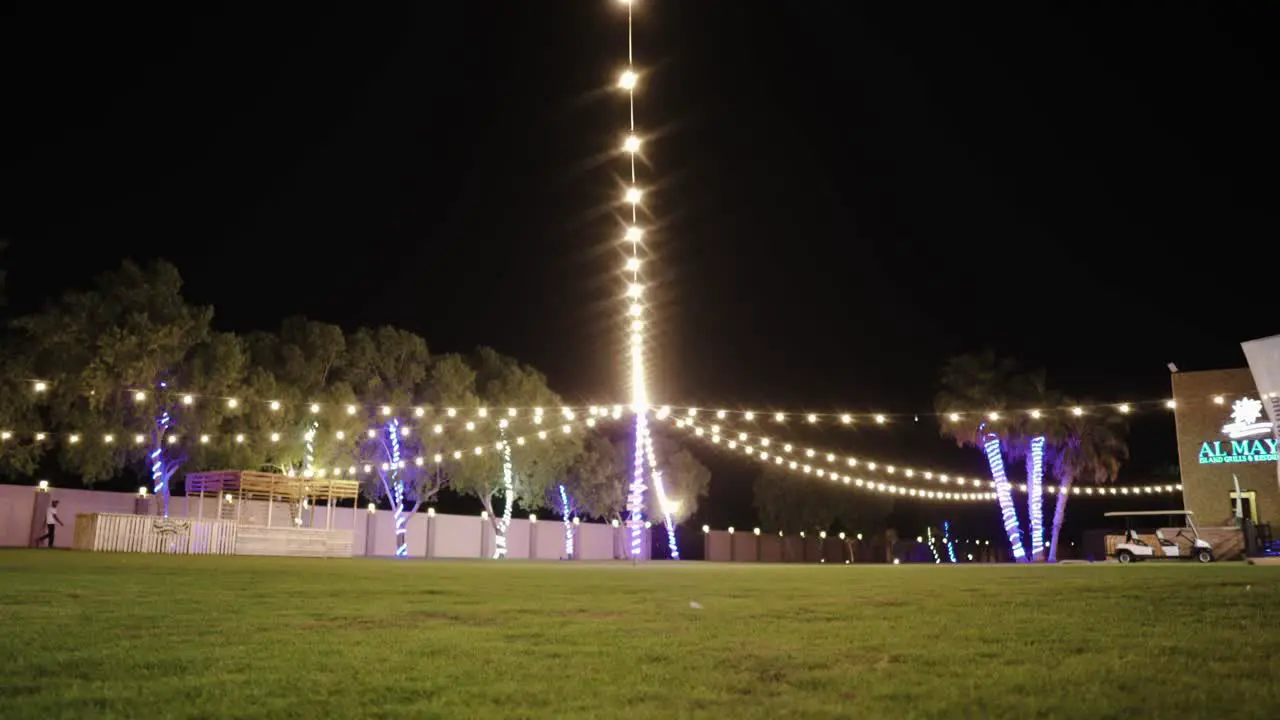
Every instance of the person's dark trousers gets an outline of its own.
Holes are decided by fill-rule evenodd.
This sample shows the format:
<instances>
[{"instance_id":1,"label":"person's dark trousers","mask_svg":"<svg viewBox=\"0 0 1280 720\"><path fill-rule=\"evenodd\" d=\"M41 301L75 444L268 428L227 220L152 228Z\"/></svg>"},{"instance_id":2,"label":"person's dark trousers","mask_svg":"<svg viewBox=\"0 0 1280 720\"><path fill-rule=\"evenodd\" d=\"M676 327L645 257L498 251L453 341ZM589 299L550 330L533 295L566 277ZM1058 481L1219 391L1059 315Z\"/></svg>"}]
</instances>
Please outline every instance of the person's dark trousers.
<instances>
[{"instance_id":1,"label":"person's dark trousers","mask_svg":"<svg viewBox=\"0 0 1280 720\"><path fill-rule=\"evenodd\" d=\"M39 537L36 542L38 544L47 538L48 542L47 545L50 549L54 546L56 524L48 524L46 535Z\"/></svg>"}]
</instances>

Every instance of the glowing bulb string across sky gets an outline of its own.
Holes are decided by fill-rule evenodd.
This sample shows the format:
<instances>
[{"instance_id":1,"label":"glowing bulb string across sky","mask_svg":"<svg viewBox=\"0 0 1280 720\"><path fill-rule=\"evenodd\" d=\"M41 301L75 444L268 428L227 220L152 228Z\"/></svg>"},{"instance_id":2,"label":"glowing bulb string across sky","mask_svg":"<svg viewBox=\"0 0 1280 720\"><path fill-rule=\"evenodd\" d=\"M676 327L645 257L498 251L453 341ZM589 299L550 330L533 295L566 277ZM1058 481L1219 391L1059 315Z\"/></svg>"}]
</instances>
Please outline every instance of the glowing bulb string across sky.
<instances>
[{"instance_id":1,"label":"glowing bulb string across sky","mask_svg":"<svg viewBox=\"0 0 1280 720\"><path fill-rule=\"evenodd\" d=\"M712 446L740 452L768 465L775 465L778 469L798 476L804 474L826 479L868 491L916 497L924 499L979 501L992 501L995 495L986 491L964 492L952 492L941 490L924 489L876 482L862 478L797 463L784 461L781 457L762 452L754 446L741 444L732 440L718 442L701 429L685 421L679 421L673 424L678 428L686 430L691 437L698 438Z\"/></svg>"},{"instance_id":2,"label":"glowing bulb string across sky","mask_svg":"<svg viewBox=\"0 0 1280 720\"><path fill-rule=\"evenodd\" d=\"M405 467L409 464L419 467L429 465L461 461L488 453L501 451L502 441L482 443L461 448L439 451L429 456L422 455L400 460L400 466ZM582 432L599 424L594 417L570 423L562 423L554 427L530 428L527 434L519 434L513 441L516 446L548 441ZM344 476L353 476L374 472L376 465L388 470L385 463L365 463L341 467L317 467L302 474L307 477ZM76 446L86 442L84 435L77 433L60 434L46 433L36 433L35 438L38 443L62 440L67 446ZM197 442L203 445L211 444L222 438L242 444L248 440L246 433L239 433L234 435L213 436L209 434L199 435ZM187 438L177 434L164 435L166 448L183 445ZM100 443L107 444L122 442L117 435L107 434L98 439ZM401 425L398 434L400 438L410 437L409 426ZM285 442L284 433L271 432L272 442ZM133 439L138 446L144 444L147 437L136 434ZM15 439L12 434L0 433L0 439L11 442ZM370 438L377 436L378 430L370 429L373 434ZM4 447L4 443L0 443L0 452Z\"/></svg>"},{"instance_id":3,"label":"glowing bulb string across sky","mask_svg":"<svg viewBox=\"0 0 1280 720\"><path fill-rule=\"evenodd\" d=\"M70 445L78 445L93 439L104 444L126 444L143 445L148 437L139 433L106 433L89 438L86 434L74 431L59 433L40 431L21 432L7 429L0 431L0 451L8 443L21 441L28 438L35 444L60 440ZM163 416L167 433L162 436L166 445L175 445L188 440L204 445L225 441L241 444L253 439L246 433L193 433L185 435L173 431L175 425L166 412ZM486 426L482 421L456 421L417 425L402 423L399 429L401 437L409 437L416 433L423 436L443 434L449 428L461 429L467 432L482 433ZM588 417L576 423L554 422L544 422L538 417L529 417L524 420L500 418L489 423L501 430L516 426L522 422L532 424L536 428L541 427L551 429L577 426L595 427L599 421L594 417ZM272 443L286 442L287 433L280 430L259 431ZM332 432L331 437L339 441L347 440L349 433L343 429ZM381 431L371 426L363 432L371 440ZM603 419L618 418L612 415L602 415ZM305 432L303 438L304 446L309 443Z\"/></svg>"},{"instance_id":4,"label":"glowing bulb string across sky","mask_svg":"<svg viewBox=\"0 0 1280 720\"><path fill-rule=\"evenodd\" d=\"M822 412L770 409L766 410L717 408L704 406L662 405L659 411L679 416L739 420L756 423L850 426L891 426L896 423L917 421L921 418L936 418L947 423L977 418L990 422L1015 419L1036 419L1054 417L1081 417L1099 414L1128 415L1146 409L1174 410L1179 404L1170 398L1081 404L1057 407L1025 408L993 408L939 413L933 410L913 412ZM1181 399L1183 406L1198 404L1226 406L1236 397L1257 397L1257 393L1229 393L1207 395L1199 399ZM751 407L745 403L731 403L734 408ZM1268 396L1280 396L1277 392Z\"/></svg>"},{"instance_id":5,"label":"glowing bulb string across sky","mask_svg":"<svg viewBox=\"0 0 1280 720\"><path fill-rule=\"evenodd\" d=\"M996 487L994 481L936 475L929 478L944 484L954 483L959 486L958 491L936 490L902 483L907 473L899 473L896 480L892 478L857 477L837 466L822 467L820 463L787 456L784 451L785 446L775 449L774 445L765 446L743 442L710 432L710 428L685 419L676 419L670 424L715 447L738 452L766 465L771 465L781 470L828 479L868 490L928 499L959 500L993 500L996 496L990 491ZM1181 484L1161 484L1163 485L1088 487L1072 486L1071 495L1134 495L1182 492ZM1028 489L1026 482L1014 486L1011 482L1012 489L1025 493ZM1050 494L1055 494L1059 486L1049 485L1044 488ZM866 470L872 463L859 463L858 467ZM926 473L916 473L913 477L925 477Z\"/></svg>"},{"instance_id":6,"label":"glowing bulb string across sky","mask_svg":"<svg viewBox=\"0 0 1280 720\"><path fill-rule=\"evenodd\" d=\"M799 445L761 435L752 435L744 430L716 422L699 423L686 417L675 417L674 424L679 428L689 428L699 437L707 436L713 444L731 446L731 449L749 448L753 451L748 453L758 460L801 470L808 464L811 473L820 468L826 473L843 473L852 471L865 476L875 475L885 482L902 482L919 479L946 485L975 488L995 488L991 479L948 474L934 470L904 467L864 457L860 458ZM1167 485L1131 486L1119 488L1120 494L1135 493L1181 492L1181 486ZM1072 494L1093 494L1093 489L1073 487ZM1057 485L1045 485L1045 491L1053 495L1059 490ZM1118 488L1098 488L1099 496ZM668 420L672 417L659 410L658 419ZM1027 491L1026 483L1016 486L1022 493Z\"/></svg>"},{"instance_id":7,"label":"glowing bulb string across sky","mask_svg":"<svg viewBox=\"0 0 1280 720\"><path fill-rule=\"evenodd\" d=\"M121 399L142 407L167 404L193 407L212 402L219 403L232 410L264 410L276 412L292 409L301 409L312 414L318 414L332 407L340 407L347 415L374 414L388 418L395 416L421 418L428 416L453 418L468 417L478 420L502 417L515 418L530 415L547 418L560 417L571 420L580 414L620 416L626 409L622 404L607 404L542 407L518 406L461 408L452 406L434 406L428 403L418 403L401 406L382 403L347 402L325 403L313 401L291 404L277 399L236 396L206 395L169 389L158 392L123 388L120 392ZM52 386L47 381L32 381L33 392L37 397L50 391Z\"/></svg>"},{"instance_id":8,"label":"glowing bulb string across sky","mask_svg":"<svg viewBox=\"0 0 1280 720\"><path fill-rule=\"evenodd\" d=\"M946 484L953 483L962 486L979 484L979 479L950 474L931 469L917 469L866 458L857 458L847 454L796 445L795 443L748 432L757 428L734 427L714 421L707 423L698 423L685 417L676 417L675 422L677 427L690 426L695 429L695 433L710 434L714 443L725 441L756 447L765 459L782 457L784 463L793 460L800 464L823 465L830 471L841 471L856 470L863 473L875 473L889 476L892 480L921 478ZM658 418L669 417L659 412Z\"/></svg>"},{"instance_id":9,"label":"glowing bulb string across sky","mask_svg":"<svg viewBox=\"0 0 1280 720\"><path fill-rule=\"evenodd\" d=\"M628 333L627 342L630 370L630 406L635 415L631 480L628 487L627 504L627 523L630 530L630 553L635 560L643 556L642 544L647 526L644 499L648 486L652 485L665 521L671 558L679 559L678 547L662 477L655 463L651 437L648 429L649 395L645 363L647 322L644 284L641 270L644 232L639 223L639 206L644 195L637 178L637 156L642 144L637 132L635 107L636 91L640 77L635 64L634 41L634 19L632 3L627 0L627 54L626 65L618 76L617 87L626 93L628 110L627 129L621 148L627 160L629 181L622 198L629 211L629 222L622 237L627 249L624 270L629 278L624 295L627 301Z\"/></svg>"}]
</instances>

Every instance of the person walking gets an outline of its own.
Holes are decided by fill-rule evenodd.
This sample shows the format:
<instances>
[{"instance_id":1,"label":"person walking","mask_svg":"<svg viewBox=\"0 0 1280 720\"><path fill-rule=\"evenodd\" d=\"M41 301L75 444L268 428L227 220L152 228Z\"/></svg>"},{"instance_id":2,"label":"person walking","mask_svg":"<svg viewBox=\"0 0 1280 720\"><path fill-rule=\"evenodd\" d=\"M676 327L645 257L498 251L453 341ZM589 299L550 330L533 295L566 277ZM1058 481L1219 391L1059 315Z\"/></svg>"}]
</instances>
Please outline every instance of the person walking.
<instances>
[{"instance_id":1,"label":"person walking","mask_svg":"<svg viewBox=\"0 0 1280 720\"><path fill-rule=\"evenodd\" d=\"M54 499L50 504L46 511L46 519L47 533L36 540L37 545L47 538L47 545L50 549L54 546L55 538L55 528L63 524L58 515L57 508L60 502Z\"/></svg>"}]
</instances>

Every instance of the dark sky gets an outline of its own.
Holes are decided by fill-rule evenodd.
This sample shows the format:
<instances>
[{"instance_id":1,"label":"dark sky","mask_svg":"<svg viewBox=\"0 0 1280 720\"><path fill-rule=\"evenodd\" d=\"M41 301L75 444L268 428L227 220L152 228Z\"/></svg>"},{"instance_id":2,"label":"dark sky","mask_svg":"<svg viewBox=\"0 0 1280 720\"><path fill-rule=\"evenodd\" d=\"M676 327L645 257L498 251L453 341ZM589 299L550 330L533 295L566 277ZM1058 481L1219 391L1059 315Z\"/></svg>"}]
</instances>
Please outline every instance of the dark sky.
<instances>
[{"instance_id":1,"label":"dark sky","mask_svg":"<svg viewBox=\"0 0 1280 720\"><path fill-rule=\"evenodd\" d=\"M1276 261L1275 54L1262 48L1278 17L1269 3L945 4L643 0L637 4L636 53L646 73L636 112L647 141L641 179L651 190L656 399L670 403L905 412L928 409L940 365L951 355L988 346L1048 369L1051 385L1100 400L1154 398L1168 394L1167 361L1188 369L1243 366L1239 341L1280 332L1259 267ZM256 10L93 15L22 2L9 26L3 236L9 238L9 311L20 311L129 257L167 257L183 271L192 301L215 304L222 328L272 328L289 313L353 326L392 323L421 333L436 352L488 344L543 368L563 395L582 400L623 397L617 200L625 106L610 85L625 60L625 14L614 2L369 3L332 12L315 6L281 15ZM1161 427L1164 452L1172 448L1171 422Z\"/></svg>"}]
</instances>

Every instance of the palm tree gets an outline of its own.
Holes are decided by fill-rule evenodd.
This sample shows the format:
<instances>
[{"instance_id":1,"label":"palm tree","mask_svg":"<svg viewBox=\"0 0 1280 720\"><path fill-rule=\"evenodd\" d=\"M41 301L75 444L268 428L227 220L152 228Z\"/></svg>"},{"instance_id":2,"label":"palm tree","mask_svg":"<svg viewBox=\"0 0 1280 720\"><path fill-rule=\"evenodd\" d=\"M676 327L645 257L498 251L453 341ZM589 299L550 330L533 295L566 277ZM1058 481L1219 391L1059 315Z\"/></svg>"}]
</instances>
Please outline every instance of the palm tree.
<instances>
[{"instance_id":1,"label":"palm tree","mask_svg":"<svg viewBox=\"0 0 1280 720\"><path fill-rule=\"evenodd\" d=\"M1008 419L1010 430L1005 447L1010 460L1025 459L1027 484L1027 513L1029 521L1030 561L1045 562L1043 497L1044 493L1043 481L1047 448L1064 436L1064 430L1056 412L1035 412L1065 405L1061 396L1047 388L1044 370L1013 375L1009 388L1011 396L1016 397L1021 405L1019 415Z\"/></svg>"},{"instance_id":2,"label":"palm tree","mask_svg":"<svg viewBox=\"0 0 1280 720\"><path fill-rule=\"evenodd\" d=\"M1004 524L1015 560L1025 562L1027 558L1023 545L1010 485L1004 467L1004 451L1008 448L1016 449L1022 438L1026 436L1026 417L1002 412L1011 407L1026 407L1023 403L1027 390L1033 383L1019 373L1017 363L998 357L989 349L981 353L961 355L950 360L942 372L941 389L935 400L935 409L940 414L942 436L954 439L959 446L979 448L985 452L994 482Z\"/></svg>"},{"instance_id":3,"label":"palm tree","mask_svg":"<svg viewBox=\"0 0 1280 720\"><path fill-rule=\"evenodd\" d=\"M1129 449L1124 437L1128 428L1120 417L1101 418L1081 416L1070 418L1062 422L1061 433L1054 444L1051 462L1052 472L1059 482L1050 542L1048 562L1056 562L1059 536L1071 487L1078 481L1087 481L1096 484L1115 482L1122 464L1129 459Z\"/></svg>"}]
</instances>

